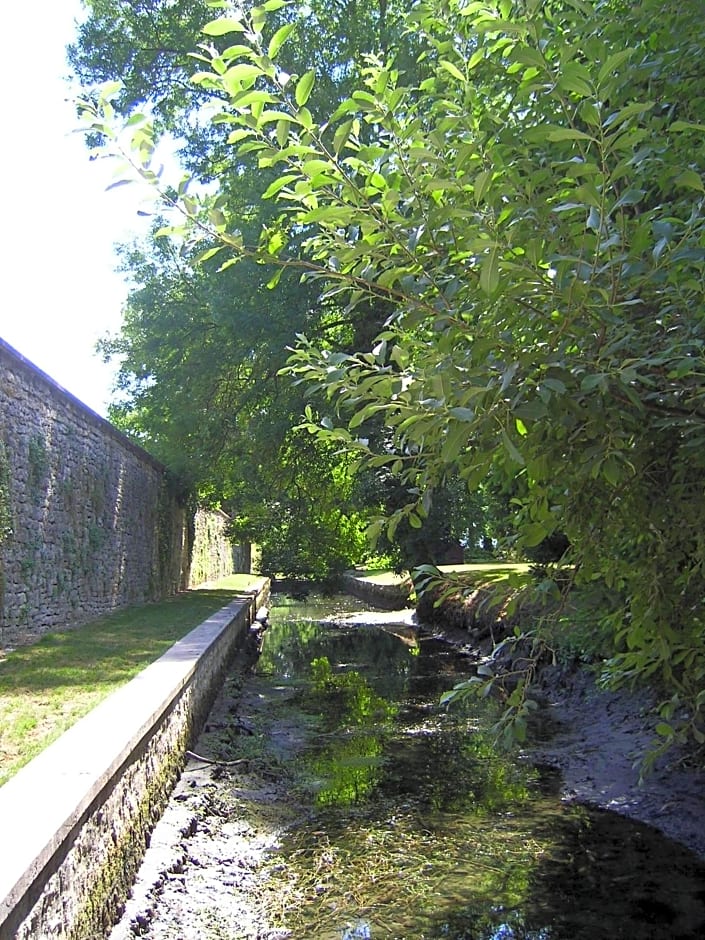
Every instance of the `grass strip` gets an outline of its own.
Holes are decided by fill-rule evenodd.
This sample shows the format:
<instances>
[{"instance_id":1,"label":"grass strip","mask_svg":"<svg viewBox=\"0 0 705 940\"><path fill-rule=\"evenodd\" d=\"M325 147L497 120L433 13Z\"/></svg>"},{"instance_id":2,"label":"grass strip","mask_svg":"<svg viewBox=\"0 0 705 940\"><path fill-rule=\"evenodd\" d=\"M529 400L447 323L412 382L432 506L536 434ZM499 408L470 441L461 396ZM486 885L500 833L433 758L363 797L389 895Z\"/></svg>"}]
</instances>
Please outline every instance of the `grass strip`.
<instances>
[{"instance_id":1,"label":"grass strip","mask_svg":"<svg viewBox=\"0 0 705 940\"><path fill-rule=\"evenodd\" d=\"M253 587L259 579L251 575L237 574L221 580L208 587L185 592L161 602L122 609L73 629L46 634L36 643L8 652L0 662L0 786L35 756L118 687L125 684L210 615Z\"/></svg>"},{"instance_id":2,"label":"grass strip","mask_svg":"<svg viewBox=\"0 0 705 940\"><path fill-rule=\"evenodd\" d=\"M488 578L492 580L500 580L508 577L513 573L523 574L527 572L531 566L527 563L513 563L492 561L437 566L439 571L451 575L476 575L480 578ZM356 575L361 578L378 584L401 585L409 577L408 573L400 574L388 569L360 569L355 570Z\"/></svg>"}]
</instances>

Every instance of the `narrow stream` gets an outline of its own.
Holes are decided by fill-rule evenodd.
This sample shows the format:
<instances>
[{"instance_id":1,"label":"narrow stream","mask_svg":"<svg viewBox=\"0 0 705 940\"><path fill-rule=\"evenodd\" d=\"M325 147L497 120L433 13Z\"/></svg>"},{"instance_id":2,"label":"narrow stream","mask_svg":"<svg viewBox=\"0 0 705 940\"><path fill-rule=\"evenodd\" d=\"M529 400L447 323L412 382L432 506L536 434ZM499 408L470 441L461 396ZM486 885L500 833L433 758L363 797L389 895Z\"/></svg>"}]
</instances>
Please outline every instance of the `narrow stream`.
<instances>
[{"instance_id":1,"label":"narrow stream","mask_svg":"<svg viewBox=\"0 0 705 940\"><path fill-rule=\"evenodd\" d=\"M132 901L110 940L139 936L159 940L527 940L701 940L705 935L705 865L686 849L649 828L609 812L561 804L555 774L494 752L487 730L494 717L491 701L448 711L438 706L440 694L469 673L468 660L443 641L418 637L412 629L345 596L298 600L275 594L259 657L250 671L230 676L196 747L197 755L186 767L169 808L155 835Z\"/></svg>"},{"instance_id":2,"label":"narrow stream","mask_svg":"<svg viewBox=\"0 0 705 940\"><path fill-rule=\"evenodd\" d=\"M705 937L705 869L692 854L649 828L604 811L562 805L556 797L558 780L536 768L496 755L487 733L495 707L488 701L449 711L437 707L441 693L468 674L467 660L440 640L420 639L402 625L370 626L334 622L343 612L324 599L324 609L280 598L272 610L272 629L266 633L257 673L295 689L294 700L316 728L310 744L297 759L298 796L308 795L309 815L286 833L268 877L294 885L285 920L294 937L338 940L343 937L498 940L573 940L610 937L646 940Z\"/></svg>"}]
</instances>

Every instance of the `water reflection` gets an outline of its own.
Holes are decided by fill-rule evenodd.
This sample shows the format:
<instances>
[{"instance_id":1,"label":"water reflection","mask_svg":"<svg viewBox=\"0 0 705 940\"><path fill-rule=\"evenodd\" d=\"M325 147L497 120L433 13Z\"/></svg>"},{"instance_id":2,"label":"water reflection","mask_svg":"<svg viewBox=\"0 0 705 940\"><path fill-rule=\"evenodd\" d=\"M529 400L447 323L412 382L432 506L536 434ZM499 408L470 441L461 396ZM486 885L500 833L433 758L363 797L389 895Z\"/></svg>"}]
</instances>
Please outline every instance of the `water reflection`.
<instances>
[{"instance_id":1,"label":"water reflection","mask_svg":"<svg viewBox=\"0 0 705 940\"><path fill-rule=\"evenodd\" d=\"M483 730L493 719L490 703L470 702L466 711L438 709L439 694L467 675L467 660L442 643L428 639L411 642L407 631L319 622L331 612L328 601L322 609L309 600L305 608L274 605L258 669L277 683L295 687L294 703L316 722L317 733L296 766L299 792L308 797L309 809L301 822L286 833L268 876L267 889L288 897L284 926L293 938L395 940L619 940L693 940L705 936L705 867L690 853L650 829L609 813L559 805L552 784L538 769L497 756Z\"/></svg>"},{"instance_id":2,"label":"water reflection","mask_svg":"<svg viewBox=\"0 0 705 940\"><path fill-rule=\"evenodd\" d=\"M311 661L312 687L306 698L306 705L325 718L327 727L337 729L338 734L308 761L310 770L321 783L316 789L316 805L347 805L358 802L370 794L379 783L383 756L383 738L396 711L395 707L375 692L369 682L356 670L334 672L326 656Z\"/></svg>"}]
</instances>

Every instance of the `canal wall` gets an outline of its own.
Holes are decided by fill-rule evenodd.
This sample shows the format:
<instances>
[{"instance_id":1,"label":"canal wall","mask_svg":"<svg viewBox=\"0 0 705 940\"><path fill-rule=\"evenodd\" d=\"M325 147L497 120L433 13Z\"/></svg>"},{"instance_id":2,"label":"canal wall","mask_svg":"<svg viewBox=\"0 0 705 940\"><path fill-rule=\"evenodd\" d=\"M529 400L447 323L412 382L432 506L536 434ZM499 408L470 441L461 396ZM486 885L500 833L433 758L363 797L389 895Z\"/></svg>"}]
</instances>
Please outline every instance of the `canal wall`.
<instances>
[{"instance_id":1,"label":"canal wall","mask_svg":"<svg viewBox=\"0 0 705 940\"><path fill-rule=\"evenodd\" d=\"M349 570L342 575L342 588L348 593L372 605L388 610L394 610L408 607L411 603L410 598L413 586L410 578L401 576L393 583L376 581L374 575L368 576L354 570Z\"/></svg>"},{"instance_id":2,"label":"canal wall","mask_svg":"<svg viewBox=\"0 0 705 940\"><path fill-rule=\"evenodd\" d=\"M233 548L226 535L227 516L194 510L186 493L159 462L65 390L0 339L0 648L32 641L48 631L78 625L121 607L161 599L185 588L238 571L249 571L249 551Z\"/></svg>"},{"instance_id":3,"label":"canal wall","mask_svg":"<svg viewBox=\"0 0 705 940\"><path fill-rule=\"evenodd\" d=\"M184 760L184 754L207 715L232 656L247 635L258 608L268 600L269 582L261 578L253 590L206 620L134 679L108 698L0 788L0 816L4 849L0 855L0 939L5 940L96 940L106 935L122 910L153 827L165 805Z\"/></svg>"}]
</instances>

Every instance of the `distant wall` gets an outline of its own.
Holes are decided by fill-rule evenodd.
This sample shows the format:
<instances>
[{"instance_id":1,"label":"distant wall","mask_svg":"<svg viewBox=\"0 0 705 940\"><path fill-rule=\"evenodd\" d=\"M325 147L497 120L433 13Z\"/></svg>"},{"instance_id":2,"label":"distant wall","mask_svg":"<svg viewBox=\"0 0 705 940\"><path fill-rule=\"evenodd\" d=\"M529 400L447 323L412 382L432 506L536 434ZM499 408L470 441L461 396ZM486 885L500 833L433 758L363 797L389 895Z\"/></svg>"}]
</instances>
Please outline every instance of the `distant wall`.
<instances>
[{"instance_id":1,"label":"distant wall","mask_svg":"<svg viewBox=\"0 0 705 940\"><path fill-rule=\"evenodd\" d=\"M120 607L160 599L187 587L233 572L238 561L225 537L222 513L212 523L202 511L192 518L183 497L169 480L167 469L0 339L0 647L14 645L53 629L75 625ZM199 557L198 571L191 572L191 557ZM195 534L215 544L194 544Z\"/></svg>"},{"instance_id":2,"label":"distant wall","mask_svg":"<svg viewBox=\"0 0 705 940\"><path fill-rule=\"evenodd\" d=\"M251 572L251 545L235 545L227 538L227 527L231 517L220 511L205 511L199 510L194 517L194 530L189 579L189 587L194 587L226 576L234 571Z\"/></svg>"}]
</instances>

